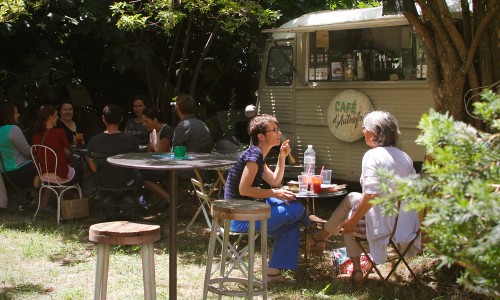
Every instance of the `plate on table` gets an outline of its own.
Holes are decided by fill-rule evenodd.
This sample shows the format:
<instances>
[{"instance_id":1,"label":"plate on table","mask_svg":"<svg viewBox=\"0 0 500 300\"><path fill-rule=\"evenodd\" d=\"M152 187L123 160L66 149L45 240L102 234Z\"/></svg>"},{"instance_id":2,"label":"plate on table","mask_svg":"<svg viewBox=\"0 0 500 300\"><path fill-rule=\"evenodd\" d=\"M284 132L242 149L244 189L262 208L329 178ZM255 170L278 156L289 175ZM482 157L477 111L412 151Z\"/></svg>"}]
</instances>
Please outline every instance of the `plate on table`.
<instances>
[{"instance_id":1,"label":"plate on table","mask_svg":"<svg viewBox=\"0 0 500 300\"><path fill-rule=\"evenodd\" d=\"M333 184L321 184L321 192L324 193L329 193L336 192L338 191L346 188L346 186L345 184L341 185Z\"/></svg>"},{"instance_id":2,"label":"plate on table","mask_svg":"<svg viewBox=\"0 0 500 300\"><path fill-rule=\"evenodd\" d=\"M299 184L299 182L294 180L291 180L287 182L287 185L290 186L298 186Z\"/></svg>"},{"instance_id":3,"label":"plate on table","mask_svg":"<svg viewBox=\"0 0 500 300\"><path fill-rule=\"evenodd\" d=\"M172 153L165 153L163 154L157 154L151 155L155 158L165 159L170 160L192 160L193 158L192 156L186 155L186 156L182 158L174 157L174 154Z\"/></svg>"}]
</instances>

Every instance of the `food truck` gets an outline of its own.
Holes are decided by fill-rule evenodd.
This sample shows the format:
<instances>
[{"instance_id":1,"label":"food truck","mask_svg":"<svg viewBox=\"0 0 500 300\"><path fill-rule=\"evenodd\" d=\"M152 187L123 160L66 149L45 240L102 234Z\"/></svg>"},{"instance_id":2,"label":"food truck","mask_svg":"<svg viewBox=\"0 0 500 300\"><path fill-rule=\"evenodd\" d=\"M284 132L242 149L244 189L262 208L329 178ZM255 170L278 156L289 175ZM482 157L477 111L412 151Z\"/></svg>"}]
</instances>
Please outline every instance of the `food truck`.
<instances>
[{"instance_id":1,"label":"food truck","mask_svg":"<svg viewBox=\"0 0 500 300\"><path fill-rule=\"evenodd\" d=\"M422 162L425 156L425 149L414 142L420 132L417 126L421 116L434 106L431 90L426 80L426 63L422 48L406 18L402 15L383 16L381 7L360 9L314 12L290 21L278 28L263 30L268 36L261 73L257 107L258 113L268 113L276 116L283 135L290 140L293 155L299 163L303 163L303 154L309 144L316 152L316 174L323 167L333 170L332 177L338 181L359 182L362 157L369 148L365 143L362 131L362 121L364 114L375 109L391 112L399 122L401 135L397 146L410 155L415 162Z\"/></svg>"}]
</instances>

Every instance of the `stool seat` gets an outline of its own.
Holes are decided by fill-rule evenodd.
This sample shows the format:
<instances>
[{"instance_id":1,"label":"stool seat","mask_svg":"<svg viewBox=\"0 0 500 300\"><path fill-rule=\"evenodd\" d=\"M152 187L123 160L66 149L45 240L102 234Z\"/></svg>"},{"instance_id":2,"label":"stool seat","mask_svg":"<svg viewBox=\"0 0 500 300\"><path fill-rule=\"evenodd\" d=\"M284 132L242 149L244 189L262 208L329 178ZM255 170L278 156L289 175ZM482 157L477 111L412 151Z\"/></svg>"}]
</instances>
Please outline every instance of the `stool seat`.
<instances>
[{"instance_id":1,"label":"stool seat","mask_svg":"<svg viewBox=\"0 0 500 300\"><path fill-rule=\"evenodd\" d=\"M220 300L222 295L234 297L244 297L251 300L255 296L262 296L263 300L267 298L267 220L271 215L270 206L265 203L247 200L228 199L230 200L216 200L211 202L212 228L209 245L207 266L205 276L203 299L207 299L209 291L217 295ZM230 220L248 221L248 247L246 251L238 252L238 248L229 243ZM255 277L254 270L255 240L257 237L255 231L257 221L260 221L261 253L262 259L261 280ZM214 258L216 240L219 234L223 235L221 257L220 262L219 275L212 279L212 265ZM241 276L230 275L235 266L242 272ZM244 256L248 256L248 264L244 260ZM233 263L233 267L229 266Z\"/></svg>"},{"instance_id":2,"label":"stool seat","mask_svg":"<svg viewBox=\"0 0 500 300\"><path fill-rule=\"evenodd\" d=\"M212 201L211 212L212 216L219 219L228 220L252 221L261 220L267 220L270 216L270 207L268 204L260 202L248 200L216 200Z\"/></svg>"},{"instance_id":3,"label":"stool seat","mask_svg":"<svg viewBox=\"0 0 500 300\"><path fill-rule=\"evenodd\" d=\"M155 275L154 266L154 250L153 243L161 239L160 225L138 223L126 221L115 221L113 222L108 222L91 225L89 229L89 240L93 242L97 243L97 250L96 273L94 299L98 299L102 300L106 299L109 261L109 253L110 245L141 245L144 291L144 299L152 300L156 299Z\"/></svg>"},{"instance_id":4,"label":"stool seat","mask_svg":"<svg viewBox=\"0 0 500 300\"><path fill-rule=\"evenodd\" d=\"M160 240L161 236L159 225L137 223L126 221L116 221L112 222L108 222L91 225L89 229L89 240L93 242L112 245L134 245L151 243Z\"/></svg>"}]
</instances>

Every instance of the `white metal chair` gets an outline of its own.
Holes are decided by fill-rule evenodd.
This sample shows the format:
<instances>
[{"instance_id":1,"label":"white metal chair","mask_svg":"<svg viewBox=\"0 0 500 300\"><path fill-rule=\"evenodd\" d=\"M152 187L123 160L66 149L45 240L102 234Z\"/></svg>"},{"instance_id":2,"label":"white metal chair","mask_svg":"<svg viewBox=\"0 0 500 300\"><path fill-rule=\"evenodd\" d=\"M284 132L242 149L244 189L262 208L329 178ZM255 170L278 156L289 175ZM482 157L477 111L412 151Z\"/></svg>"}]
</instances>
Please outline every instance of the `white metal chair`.
<instances>
[{"instance_id":1,"label":"white metal chair","mask_svg":"<svg viewBox=\"0 0 500 300\"><path fill-rule=\"evenodd\" d=\"M34 221L40 208L42 193L43 189L48 189L54 192L57 197L57 222L59 225L61 214L61 200L65 192L71 189L77 189L81 199L82 193L79 184L66 185L67 181L57 176L54 170L57 170L58 162L57 156L54 150L44 145L36 144L31 146L31 155L39 176L41 179L41 185L39 190L38 205L37 210L33 219ZM56 164L48 166L47 161L52 161Z\"/></svg>"},{"instance_id":2,"label":"white metal chair","mask_svg":"<svg viewBox=\"0 0 500 300\"><path fill-rule=\"evenodd\" d=\"M226 275L228 275L237 268L242 272L243 276L247 276L248 268L248 264L242 259L248 252L248 243L244 246L241 245L244 240L248 235L248 233L241 233L229 232L230 236L235 238L234 242L228 244L228 259L226 265ZM208 228L212 231L211 207L212 199L207 194L202 183L197 180L192 178L191 181L197 196L200 202L200 207L206 221ZM224 228L219 226L216 239L222 247L223 244ZM213 269L211 274L215 274L221 267L221 262ZM254 237L255 241L259 236L257 232Z\"/></svg>"}]
</instances>

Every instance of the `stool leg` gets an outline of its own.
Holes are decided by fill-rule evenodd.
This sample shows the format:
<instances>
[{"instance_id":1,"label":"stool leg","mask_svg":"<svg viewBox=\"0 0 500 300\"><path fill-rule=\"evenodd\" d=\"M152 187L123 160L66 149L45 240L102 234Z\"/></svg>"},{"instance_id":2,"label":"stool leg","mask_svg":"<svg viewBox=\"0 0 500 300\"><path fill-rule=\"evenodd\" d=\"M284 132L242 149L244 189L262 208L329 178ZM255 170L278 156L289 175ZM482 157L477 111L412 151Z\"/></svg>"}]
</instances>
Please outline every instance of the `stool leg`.
<instances>
[{"instance_id":1,"label":"stool leg","mask_svg":"<svg viewBox=\"0 0 500 300\"><path fill-rule=\"evenodd\" d=\"M254 263L255 241L255 221L250 221L249 224L248 238L249 248L249 252L248 273L248 299L253 299L254 287Z\"/></svg>"},{"instance_id":2,"label":"stool leg","mask_svg":"<svg viewBox=\"0 0 500 300\"><path fill-rule=\"evenodd\" d=\"M267 220L262 220L261 223L261 243L262 265L262 277L263 291L263 295L262 293L263 300L267 300Z\"/></svg>"},{"instance_id":3,"label":"stool leg","mask_svg":"<svg viewBox=\"0 0 500 300\"><path fill-rule=\"evenodd\" d=\"M230 242L229 241L229 236L230 220L226 219L224 221L223 229L224 227L223 243L222 247L220 271L220 278L225 277L230 274L226 274L226 266L228 258L228 250ZM218 294L218 300L222 300L222 295ZM219 285L219 288L222 289L223 285L222 281Z\"/></svg>"},{"instance_id":4,"label":"stool leg","mask_svg":"<svg viewBox=\"0 0 500 300\"><path fill-rule=\"evenodd\" d=\"M94 300L99 300L106 299L107 288L107 284L109 264L109 245L105 244L97 244L97 253L96 270L95 287Z\"/></svg>"},{"instance_id":5,"label":"stool leg","mask_svg":"<svg viewBox=\"0 0 500 300\"><path fill-rule=\"evenodd\" d=\"M147 244L141 244L142 262L143 273L144 293L144 300L155 300L156 298L155 276L154 253L154 247L152 242Z\"/></svg>"},{"instance_id":6,"label":"stool leg","mask_svg":"<svg viewBox=\"0 0 500 300\"><path fill-rule=\"evenodd\" d=\"M208 254L207 265L206 269L204 285L203 294L203 300L206 300L208 296L208 290L211 274L212 265L215 248L216 239L219 228L219 221L217 218L213 218L212 222L210 238L209 243Z\"/></svg>"}]
</instances>

